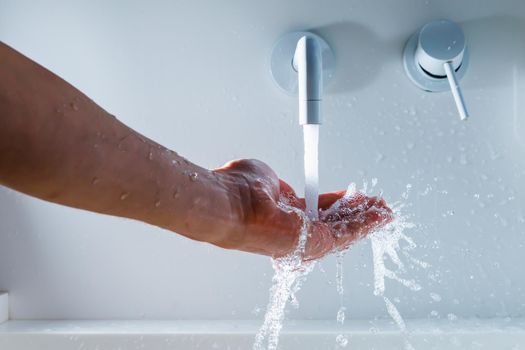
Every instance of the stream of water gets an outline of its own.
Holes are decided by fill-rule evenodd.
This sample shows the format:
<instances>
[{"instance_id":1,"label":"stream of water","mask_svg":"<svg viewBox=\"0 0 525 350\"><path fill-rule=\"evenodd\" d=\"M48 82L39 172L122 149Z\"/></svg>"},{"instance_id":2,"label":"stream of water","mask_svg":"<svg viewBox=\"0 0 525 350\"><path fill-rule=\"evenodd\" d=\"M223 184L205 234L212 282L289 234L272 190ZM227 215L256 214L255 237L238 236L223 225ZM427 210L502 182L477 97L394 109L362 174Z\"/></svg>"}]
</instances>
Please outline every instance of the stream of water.
<instances>
[{"instance_id":1,"label":"stream of water","mask_svg":"<svg viewBox=\"0 0 525 350\"><path fill-rule=\"evenodd\" d=\"M304 147L304 163L305 185L305 192L306 212L308 217L312 220L318 220L318 206L319 186L318 163L319 124L307 124L303 125Z\"/></svg>"},{"instance_id":2,"label":"stream of water","mask_svg":"<svg viewBox=\"0 0 525 350\"><path fill-rule=\"evenodd\" d=\"M285 310L288 302L298 308L298 300L296 296L307 276L315 268L315 262L304 262L302 258L307 238L308 220L318 220L318 180L318 151L319 125L304 125L304 156L306 213L280 202L282 209L295 212L303 218L303 224L298 245L292 254L278 259L272 259L274 274L270 291L270 295L263 324L256 335L253 350L276 350L279 342L279 335L283 325ZM402 212L403 203L393 205L394 221L369 236L371 242L374 267L374 295L382 298L388 313L405 336L405 346L407 350L413 349L410 343L405 324L396 306L385 294L385 279L391 279L400 283L413 291L417 291L421 289L420 285L414 280L403 277L406 272L406 268L398 252L402 251L402 256L413 264L426 268L425 263L410 256L409 251L417 247L411 238L406 235L405 231L415 227ZM337 253L336 278L336 286L339 297L339 307L336 317L337 322L342 328L346 315L346 309L344 305L343 266L345 251L341 251ZM349 340L345 334L338 334L335 341L338 348L347 347ZM355 184L351 184L343 198L347 199L356 193ZM392 270L385 266L385 260L391 260L398 269ZM408 185L407 190L402 196L403 200L407 199L410 188ZM366 194L367 188L366 183L361 192ZM374 179L372 183L372 190L378 181ZM332 206L339 206L339 201Z\"/></svg>"}]
</instances>

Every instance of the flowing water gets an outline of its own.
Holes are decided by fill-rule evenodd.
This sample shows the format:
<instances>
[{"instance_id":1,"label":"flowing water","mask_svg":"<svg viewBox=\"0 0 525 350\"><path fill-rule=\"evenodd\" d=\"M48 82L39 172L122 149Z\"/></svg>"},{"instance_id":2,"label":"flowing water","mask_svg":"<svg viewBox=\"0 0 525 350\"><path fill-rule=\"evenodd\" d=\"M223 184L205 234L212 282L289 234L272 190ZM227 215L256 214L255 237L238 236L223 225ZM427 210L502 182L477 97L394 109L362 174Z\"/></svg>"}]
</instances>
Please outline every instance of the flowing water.
<instances>
[{"instance_id":1,"label":"flowing water","mask_svg":"<svg viewBox=\"0 0 525 350\"><path fill-rule=\"evenodd\" d=\"M421 286L413 279L405 277L408 271L406 266L407 262L414 267L426 269L428 265L427 263L411 256L411 251L416 248L416 244L405 232L416 227L402 211L404 205L401 203L395 203L392 208L396 219L391 223L369 236L371 242L374 267L374 295L383 299L387 311L399 329L404 334L405 340L405 349L410 350L413 348L409 341L409 335L404 321L400 313L394 303L385 294L385 279L389 279L399 283L411 290L416 292L421 290ZM405 201L408 196L409 186L407 186L407 191L401 196ZM393 263L394 269L386 267L387 260Z\"/></svg>"},{"instance_id":2,"label":"flowing water","mask_svg":"<svg viewBox=\"0 0 525 350\"><path fill-rule=\"evenodd\" d=\"M286 306L289 301L298 308L298 300L296 296L307 276L315 266L315 262L304 262L302 258L307 238L308 220L319 220L318 201L318 155L319 125L304 125L304 157L306 214L299 210L283 203L279 203L283 209L297 213L303 220L298 246L290 255L277 259L272 259L274 274L270 291L270 296L263 324L255 337L254 350L266 349L271 350L277 349L280 332L282 328ZM407 350L411 349L405 324L396 306L385 294L385 278L391 279L400 283L413 291L417 291L421 289L418 283L414 280L403 277L406 272L405 265L397 252L402 252L404 257L414 264L426 268L425 263L410 256L409 252L417 246L404 232L414 226L402 212L403 204L396 204L393 208L395 219L391 223L369 236L371 242L374 265L374 294L384 300L387 311L399 328L405 335L405 346ZM337 312L336 319L339 326L343 327L346 315L346 309L344 305L343 273L344 251L339 251L337 255L336 276L336 286L339 297L339 308ZM349 342L347 336L343 334L338 334L335 340L338 348L346 347ZM355 184L351 184L344 197L344 201L356 193ZM391 260L397 268L393 270L386 267L384 263L387 259ZM402 196L403 200L407 199L410 188L408 185L407 190ZM376 184L378 180L372 179L372 189ZM362 192L366 194L367 188L366 183ZM339 206L339 201L334 204L332 208Z\"/></svg>"},{"instance_id":3,"label":"flowing water","mask_svg":"<svg viewBox=\"0 0 525 350\"><path fill-rule=\"evenodd\" d=\"M315 262L305 263L302 258L307 236L307 219L300 210L281 204L284 209L294 211L303 218L303 225L301 232L298 246L292 254L278 259L272 259L274 274L270 291L270 296L263 324L260 329L255 338L253 349L258 350L266 349L270 350L277 349L280 331L282 327L286 305L289 300L298 307L298 302L296 295L307 276L314 268Z\"/></svg>"},{"instance_id":4,"label":"flowing water","mask_svg":"<svg viewBox=\"0 0 525 350\"><path fill-rule=\"evenodd\" d=\"M305 191L306 213L311 220L318 220L318 204L319 188L318 161L319 125L313 124L307 124L303 126L304 144L304 162L305 184Z\"/></svg>"},{"instance_id":5,"label":"flowing water","mask_svg":"<svg viewBox=\"0 0 525 350\"><path fill-rule=\"evenodd\" d=\"M304 263L302 258L307 237L307 220L318 220L318 198L319 194L318 185L319 180L318 171L318 157L319 125L303 125L304 139L304 161L306 216L299 210L281 204L284 209L295 212L303 218L303 224L298 245L294 252L288 256L272 260L274 275L270 292L270 298L262 326L256 336L253 350L260 350L265 348L269 350L277 349L280 331L282 327L285 309L288 301L298 306L296 295L306 277L314 268L315 262Z\"/></svg>"}]
</instances>

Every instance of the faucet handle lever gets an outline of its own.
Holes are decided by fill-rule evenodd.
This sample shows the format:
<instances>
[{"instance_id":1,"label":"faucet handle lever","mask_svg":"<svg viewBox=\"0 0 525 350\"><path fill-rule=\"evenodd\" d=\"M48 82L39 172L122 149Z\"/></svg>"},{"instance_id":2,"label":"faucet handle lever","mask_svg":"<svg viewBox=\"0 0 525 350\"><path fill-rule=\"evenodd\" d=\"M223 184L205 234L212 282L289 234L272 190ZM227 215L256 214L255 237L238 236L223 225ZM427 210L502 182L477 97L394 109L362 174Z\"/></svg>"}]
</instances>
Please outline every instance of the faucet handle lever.
<instances>
[{"instance_id":1,"label":"faucet handle lever","mask_svg":"<svg viewBox=\"0 0 525 350\"><path fill-rule=\"evenodd\" d=\"M461 120L466 120L469 116L461 90L460 86L451 62L444 62L444 68L450 87L451 91L457 107Z\"/></svg>"},{"instance_id":2,"label":"faucet handle lever","mask_svg":"<svg viewBox=\"0 0 525 350\"><path fill-rule=\"evenodd\" d=\"M410 38L405 47L403 57L404 67L408 76L417 86L426 91L437 92L450 90L454 98L461 120L466 120L469 116L459 84L467 69L469 57L465 37L461 28L455 23L444 19L429 22Z\"/></svg>"}]
</instances>

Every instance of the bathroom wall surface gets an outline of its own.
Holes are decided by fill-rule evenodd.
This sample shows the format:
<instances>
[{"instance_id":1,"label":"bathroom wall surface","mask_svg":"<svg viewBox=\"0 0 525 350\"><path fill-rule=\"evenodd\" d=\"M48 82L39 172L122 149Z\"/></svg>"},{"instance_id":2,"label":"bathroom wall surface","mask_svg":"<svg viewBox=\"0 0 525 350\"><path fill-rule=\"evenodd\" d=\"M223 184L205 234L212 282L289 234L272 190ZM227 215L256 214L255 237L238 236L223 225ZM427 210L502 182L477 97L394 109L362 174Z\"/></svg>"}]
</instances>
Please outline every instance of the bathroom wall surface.
<instances>
[{"instance_id":1,"label":"bathroom wall surface","mask_svg":"<svg viewBox=\"0 0 525 350\"><path fill-rule=\"evenodd\" d=\"M387 281L386 292L406 318L487 317L525 316L525 281L521 267L525 236L525 2L517 0L490 1L469 0L285 1L28 1L0 0L0 39L70 82L127 125L203 166L213 168L235 158L258 158L270 164L282 178L302 192L302 135L298 123L296 99L281 92L272 79L269 69L270 51L278 38L289 31L310 30L324 37L334 49L336 60L335 80L327 87L323 106L325 119L320 136L320 184L322 192L346 188L351 181L361 189L366 182L371 193L383 193L388 202L405 202L403 210L416 227L406 232L418 246L410 254L430 263L428 268L411 269L409 273L423 288L415 293L392 281ZM269 258L216 248L140 222L95 214L40 201L0 187L0 290L9 291L11 319L261 319L273 273ZM403 71L402 52L405 42L423 23L438 18L448 18L462 25L470 52L470 64L462 84L471 119L461 123L450 93L426 93L413 85ZM349 318L368 319L387 317L383 300L373 295L373 267L370 240L362 240L347 253L344 262L344 302ZM307 279L298 295L300 308L291 308L287 317L301 319L334 319L340 304L335 285L335 259L327 256Z\"/></svg>"}]
</instances>

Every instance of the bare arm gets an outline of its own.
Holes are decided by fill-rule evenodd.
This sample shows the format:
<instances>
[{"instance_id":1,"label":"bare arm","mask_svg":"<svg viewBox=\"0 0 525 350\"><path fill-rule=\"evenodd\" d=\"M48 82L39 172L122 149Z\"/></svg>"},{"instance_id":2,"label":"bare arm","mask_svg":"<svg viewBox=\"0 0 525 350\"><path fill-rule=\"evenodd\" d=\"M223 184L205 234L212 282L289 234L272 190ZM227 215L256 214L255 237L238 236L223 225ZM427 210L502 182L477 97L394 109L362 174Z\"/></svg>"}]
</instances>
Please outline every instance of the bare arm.
<instances>
[{"instance_id":1,"label":"bare arm","mask_svg":"<svg viewBox=\"0 0 525 350\"><path fill-rule=\"evenodd\" d=\"M49 201L97 212L137 219L181 233L199 240L198 231L208 228L210 218L224 223L224 228L235 218L223 211L209 212L215 208L230 206L228 193L218 185L212 172L197 166L126 126L96 104L81 92L54 74L0 42L0 183L22 192Z\"/></svg>"},{"instance_id":2,"label":"bare arm","mask_svg":"<svg viewBox=\"0 0 525 350\"><path fill-rule=\"evenodd\" d=\"M197 240L209 242L224 247L271 255L282 255L291 250L296 242L302 220L294 213L282 209L277 204L282 194L296 197L289 187L285 189L271 169L258 161L240 161L212 171L199 167L126 126L96 104L81 92L51 72L0 42L0 183L19 191L45 200L91 211L135 219L168 229ZM313 241L311 257L321 256L337 245L333 229L312 225ZM386 217L374 215L358 230L354 228L352 234L365 233L387 221ZM327 206L340 198L342 194L328 194L323 197ZM384 203L374 200L370 208L386 207ZM298 207L302 207L301 200L297 199Z\"/></svg>"}]
</instances>

